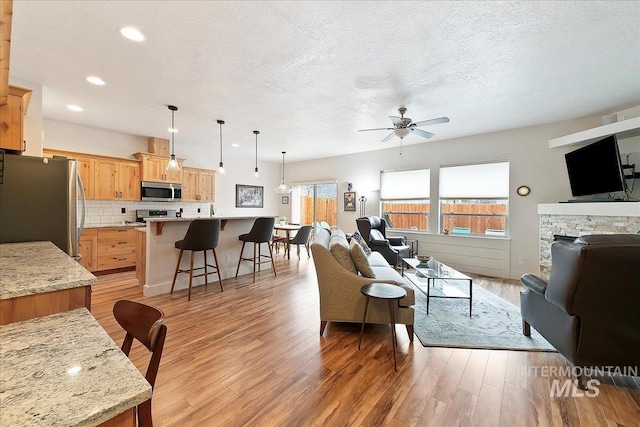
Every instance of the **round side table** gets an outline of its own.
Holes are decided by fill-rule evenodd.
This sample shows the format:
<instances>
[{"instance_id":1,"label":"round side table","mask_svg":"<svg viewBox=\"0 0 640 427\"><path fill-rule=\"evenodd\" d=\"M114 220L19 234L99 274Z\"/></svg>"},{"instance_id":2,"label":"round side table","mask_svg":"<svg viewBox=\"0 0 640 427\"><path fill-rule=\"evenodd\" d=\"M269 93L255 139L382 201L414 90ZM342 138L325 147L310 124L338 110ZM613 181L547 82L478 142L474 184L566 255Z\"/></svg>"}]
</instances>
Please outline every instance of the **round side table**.
<instances>
[{"instance_id":1,"label":"round side table","mask_svg":"<svg viewBox=\"0 0 640 427\"><path fill-rule=\"evenodd\" d=\"M395 350L397 344L395 330L395 304L407 295L406 290L398 286L386 283L373 283L368 285L364 285L361 289L361 293L366 296L365 307L358 348L360 350L363 332L370 298L374 298L388 301L393 352L394 366L394 370L397 371L397 366Z\"/></svg>"}]
</instances>

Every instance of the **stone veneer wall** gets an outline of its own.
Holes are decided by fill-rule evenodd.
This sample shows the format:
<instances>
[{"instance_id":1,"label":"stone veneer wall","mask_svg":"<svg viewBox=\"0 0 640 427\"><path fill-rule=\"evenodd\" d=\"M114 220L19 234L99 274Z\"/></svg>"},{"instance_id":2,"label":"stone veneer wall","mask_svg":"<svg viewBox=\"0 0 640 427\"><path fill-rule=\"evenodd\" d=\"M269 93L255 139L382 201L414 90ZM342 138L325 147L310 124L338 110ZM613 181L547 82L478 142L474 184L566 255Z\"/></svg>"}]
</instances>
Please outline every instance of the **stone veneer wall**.
<instances>
[{"instance_id":1,"label":"stone veneer wall","mask_svg":"<svg viewBox=\"0 0 640 427\"><path fill-rule=\"evenodd\" d=\"M551 246L554 234L561 235L578 236L593 234L636 234L640 228L640 217L614 216L572 215L556 215L542 214L540 217L540 277L548 281L551 267Z\"/></svg>"}]
</instances>

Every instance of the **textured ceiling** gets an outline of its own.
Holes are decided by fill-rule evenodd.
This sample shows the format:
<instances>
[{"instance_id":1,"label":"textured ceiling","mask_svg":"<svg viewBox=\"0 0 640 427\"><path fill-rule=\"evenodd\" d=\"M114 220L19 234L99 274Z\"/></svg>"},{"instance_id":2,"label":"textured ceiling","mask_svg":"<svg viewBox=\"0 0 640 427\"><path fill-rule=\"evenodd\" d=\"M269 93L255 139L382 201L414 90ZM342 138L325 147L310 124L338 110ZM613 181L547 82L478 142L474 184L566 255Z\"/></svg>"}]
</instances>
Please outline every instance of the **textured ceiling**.
<instances>
[{"instance_id":1,"label":"textured ceiling","mask_svg":"<svg viewBox=\"0 0 640 427\"><path fill-rule=\"evenodd\" d=\"M640 2L461 2L405 2L109 1L14 1L10 77L43 84L43 118L137 135L168 138L170 114L165 105L176 104L177 150L181 158L210 146L216 154L219 141L217 119L225 119L224 144L241 143L238 153L253 157L255 139L252 130L259 129L260 160L279 161L284 149L288 160L299 160L399 146L398 137L382 144L386 131L357 133L357 129L387 127L400 105L408 108L407 116L417 121L448 115L451 123L422 128L435 133L436 140L534 125L590 115L600 115L640 103ZM143 44L124 39L117 29L128 24L139 28L148 38ZM88 84L84 78L96 74L109 83L102 88ZM405 145L428 141L411 134L404 141ZM83 113L67 111L67 104L82 105Z\"/></svg>"}]
</instances>

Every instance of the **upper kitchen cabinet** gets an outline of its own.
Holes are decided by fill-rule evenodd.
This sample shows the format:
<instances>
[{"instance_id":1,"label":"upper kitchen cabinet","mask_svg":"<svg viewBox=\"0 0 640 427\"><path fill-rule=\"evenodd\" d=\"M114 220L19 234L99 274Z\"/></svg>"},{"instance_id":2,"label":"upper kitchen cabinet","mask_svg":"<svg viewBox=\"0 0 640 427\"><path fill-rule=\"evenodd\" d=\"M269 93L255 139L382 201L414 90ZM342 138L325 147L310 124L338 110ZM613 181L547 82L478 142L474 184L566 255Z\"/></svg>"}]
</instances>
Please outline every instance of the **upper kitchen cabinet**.
<instances>
[{"instance_id":1,"label":"upper kitchen cabinet","mask_svg":"<svg viewBox=\"0 0 640 427\"><path fill-rule=\"evenodd\" d=\"M24 115L26 114L31 97L32 91L27 89L11 86L9 86L8 95L6 104L0 106L0 148L17 152L22 152L26 149L23 137L23 127Z\"/></svg>"},{"instance_id":2,"label":"upper kitchen cabinet","mask_svg":"<svg viewBox=\"0 0 640 427\"><path fill-rule=\"evenodd\" d=\"M170 158L170 141L167 139L158 138L154 137L148 137L148 149L149 153Z\"/></svg>"},{"instance_id":3,"label":"upper kitchen cabinet","mask_svg":"<svg viewBox=\"0 0 640 427\"><path fill-rule=\"evenodd\" d=\"M45 149L43 151L43 156L48 157L53 157L54 155L58 155L77 160L78 164L78 172L82 181L86 200L95 200L95 159L92 157L78 153L69 152L57 150ZM77 198L81 198L80 193Z\"/></svg>"},{"instance_id":4,"label":"upper kitchen cabinet","mask_svg":"<svg viewBox=\"0 0 640 427\"><path fill-rule=\"evenodd\" d=\"M183 169L182 192L182 201L192 201L211 202L215 201L215 171L185 167Z\"/></svg>"},{"instance_id":5,"label":"upper kitchen cabinet","mask_svg":"<svg viewBox=\"0 0 640 427\"><path fill-rule=\"evenodd\" d=\"M167 171L166 168L169 158L167 156L163 156L147 153L137 153L133 155L137 159L141 160L141 171L142 181L174 183L180 184L182 180L182 176L181 172L183 159L177 159L181 170L173 170Z\"/></svg>"},{"instance_id":6,"label":"upper kitchen cabinet","mask_svg":"<svg viewBox=\"0 0 640 427\"><path fill-rule=\"evenodd\" d=\"M119 200L140 201L140 166L139 162L104 158L96 158L95 163L95 189L96 199L101 200Z\"/></svg>"}]
</instances>

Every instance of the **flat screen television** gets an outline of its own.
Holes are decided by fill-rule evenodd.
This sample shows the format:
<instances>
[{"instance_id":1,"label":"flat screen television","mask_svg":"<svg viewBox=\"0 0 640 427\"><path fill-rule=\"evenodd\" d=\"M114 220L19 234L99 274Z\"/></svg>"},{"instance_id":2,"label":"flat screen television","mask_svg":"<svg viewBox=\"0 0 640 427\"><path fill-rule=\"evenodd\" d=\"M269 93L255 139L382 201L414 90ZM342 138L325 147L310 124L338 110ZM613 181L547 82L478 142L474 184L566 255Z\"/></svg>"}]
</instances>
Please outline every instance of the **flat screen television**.
<instances>
[{"instance_id":1,"label":"flat screen television","mask_svg":"<svg viewBox=\"0 0 640 427\"><path fill-rule=\"evenodd\" d=\"M571 152L565 155L572 196L583 196L621 191L625 191L626 187L618 145L614 134L603 139Z\"/></svg>"}]
</instances>

